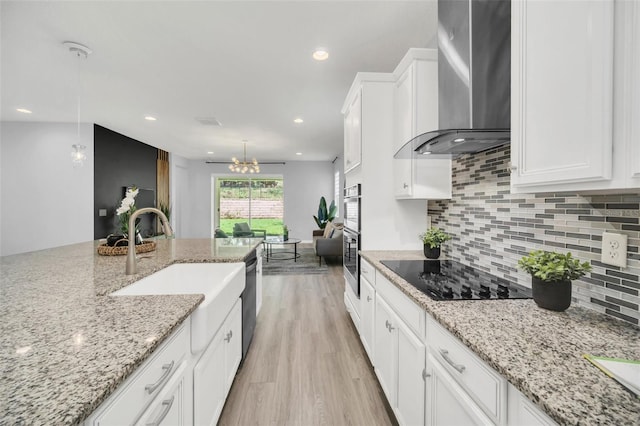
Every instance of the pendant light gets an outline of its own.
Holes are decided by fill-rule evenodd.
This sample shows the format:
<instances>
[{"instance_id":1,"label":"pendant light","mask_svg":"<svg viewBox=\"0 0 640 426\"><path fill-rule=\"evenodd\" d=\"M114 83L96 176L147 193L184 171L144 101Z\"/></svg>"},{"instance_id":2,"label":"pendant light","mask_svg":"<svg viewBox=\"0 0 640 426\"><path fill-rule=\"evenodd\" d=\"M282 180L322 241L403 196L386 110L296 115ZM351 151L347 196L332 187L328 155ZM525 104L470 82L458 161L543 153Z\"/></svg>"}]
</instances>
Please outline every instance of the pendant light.
<instances>
[{"instance_id":1,"label":"pendant light","mask_svg":"<svg viewBox=\"0 0 640 426\"><path fill-rule=\"evenodd\" d=\"M69 51L77 57L78 64L77 77L77 143L73 144L72 147L71 156L74 167L81 166L83 165L86 158L86 146L81 143L80 129L81 117L81 62L86 59L87 59L88 55L92 53L92 50L85 46L79 43L68 41L66 41L62 44L69 49Z\"/></svg>"},{"instance_id":2,"label":"pendant light","mask_svg":"<svg viewBox=\"0 0 640 426\"><path fill-rule=\"evenodd\" d=\"M246 157L246 143L243 143L243 150L244 154L243 161L240 161L235 157L232 158L232 162L229 166L229 170L236 173L259 173L260 169L259 165L255 157L251 162L247 162Z\"/></svg>"}]
</instances>

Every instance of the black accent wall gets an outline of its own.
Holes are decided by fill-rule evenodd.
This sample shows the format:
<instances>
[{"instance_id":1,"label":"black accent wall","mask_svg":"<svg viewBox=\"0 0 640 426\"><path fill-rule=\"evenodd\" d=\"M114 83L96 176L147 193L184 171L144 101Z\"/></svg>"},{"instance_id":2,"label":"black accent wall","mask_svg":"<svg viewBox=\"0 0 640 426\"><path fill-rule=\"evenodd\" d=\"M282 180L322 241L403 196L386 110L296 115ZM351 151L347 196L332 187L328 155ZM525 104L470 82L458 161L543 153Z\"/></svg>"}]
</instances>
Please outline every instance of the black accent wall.
<instances>
[{"instance_id":1,"label":"black accent wall","mask_svg":"<svg viewBox=\"0 0 640 426\"><path fill-rule=\"evenodd\" d=\"M104 238L109 234L117 232L119 227L115 211L119 206L124 194L124 188L132 185L153 191L157 195L156 172L157 148L148 145L96 124L94 130L94 239ZM142 220L139 225L143 237L153 230L154 215L141 215ZM106 209L108 215L100 217L100 209ZM148 207L141 206L136 203L137 207Z\"/></svg>"}]
</instances>

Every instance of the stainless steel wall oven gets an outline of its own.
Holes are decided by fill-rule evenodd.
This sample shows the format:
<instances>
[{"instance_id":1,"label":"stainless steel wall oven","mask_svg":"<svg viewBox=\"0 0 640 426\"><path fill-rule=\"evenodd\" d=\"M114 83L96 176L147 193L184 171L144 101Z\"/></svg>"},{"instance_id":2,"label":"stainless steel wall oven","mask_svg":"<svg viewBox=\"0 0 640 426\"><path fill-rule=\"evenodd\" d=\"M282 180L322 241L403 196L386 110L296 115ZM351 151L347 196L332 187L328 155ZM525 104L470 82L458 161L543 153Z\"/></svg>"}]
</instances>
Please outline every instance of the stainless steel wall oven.
<instances>
[{"instance_id":1,"label":"stainless steel wall oven","mask_svg":"<svg viewBox=\"0 0 640 426\"><path fill-rule=\"evenodd\" d=\"M360 219L361 197L361 186L358 184L344 189L344 209L345 215L344 224L343 247L343 256L344 274L345 278L352 288L358 299L360 295L360 258L359 251L361 247L360 240Z\"/></svg>"}]
</instances>

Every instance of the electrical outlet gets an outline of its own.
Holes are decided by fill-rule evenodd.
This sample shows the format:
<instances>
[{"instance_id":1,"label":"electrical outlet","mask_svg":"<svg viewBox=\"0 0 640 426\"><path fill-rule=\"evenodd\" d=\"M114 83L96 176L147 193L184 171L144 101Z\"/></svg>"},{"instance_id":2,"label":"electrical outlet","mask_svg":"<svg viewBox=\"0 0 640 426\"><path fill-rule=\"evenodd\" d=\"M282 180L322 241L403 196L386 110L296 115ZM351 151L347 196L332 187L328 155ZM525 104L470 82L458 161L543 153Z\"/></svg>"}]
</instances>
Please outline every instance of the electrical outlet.
<instances>
[{"instance_id":1,"label":"electrical outlet","mask_svg":"<svg viewBox=\"0 0 640 426\"><path fill-rule=\"evenodd\" d=\"M624 268L626 267L627 253L627 235L607 232L604 232L602 236L602 242L601 261L603 263Z\"/></svg>"}]
</instances>

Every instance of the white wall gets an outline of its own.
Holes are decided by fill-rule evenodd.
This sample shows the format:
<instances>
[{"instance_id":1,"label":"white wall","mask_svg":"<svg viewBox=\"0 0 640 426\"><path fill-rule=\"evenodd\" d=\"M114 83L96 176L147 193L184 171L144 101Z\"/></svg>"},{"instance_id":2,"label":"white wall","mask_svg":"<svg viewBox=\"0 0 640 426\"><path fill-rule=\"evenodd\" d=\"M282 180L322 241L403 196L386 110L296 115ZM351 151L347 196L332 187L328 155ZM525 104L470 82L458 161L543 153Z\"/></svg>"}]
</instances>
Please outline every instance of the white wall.
<instances>
[{"instance_id":1,"label":"white wall","mask_svg":"<svg viewBox=\"0 0 640 426\"><path fill-rule=\"evenodd\" d=\"M302 162L292 161L282 165L261 165L261 175L281 175L284 179L284 219L290 231L290 237L299 238L305 241L312 241L312 231L317 228L312 216L317 214L318 203L321 196L325 196L329 203L333 198L333 165L330 161L324 162ZM229 176L230 172L225 164L208 164L200 160L190 160L185 162L188 166L188 190L182 201L184 205L185 225L178 237L183 238L210 238L212 233L212 175ZM172 170L179 165L172 159ZM172 194L176 194L173 184L172 185ZM175 220L181 220L176 215Z\"/></svg>"},{"instance_id":2,"label":"white wall","mask_svg":"<svg viewBox=\"0 0 640 426\"><path fill-rule=\"evenodd\" d=\"M93 159L93 124L81 124L81 144L86 146L87 159L83 167L74 167L71 158L72 145L77 143L77 123L12 122L1 122L0 127L0 254L3 256L93 240L93 178L94 174Z\"/></svg>"}]
</instances>

